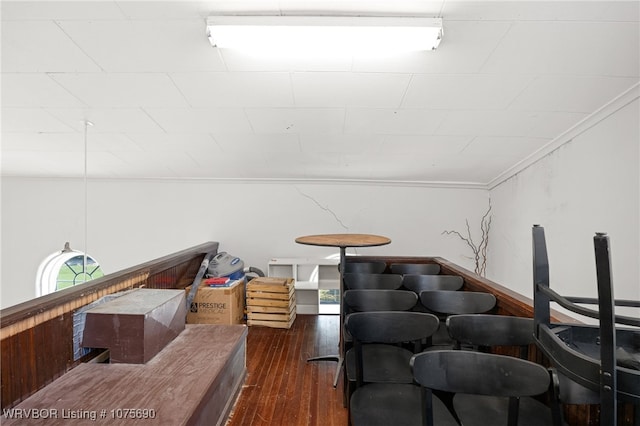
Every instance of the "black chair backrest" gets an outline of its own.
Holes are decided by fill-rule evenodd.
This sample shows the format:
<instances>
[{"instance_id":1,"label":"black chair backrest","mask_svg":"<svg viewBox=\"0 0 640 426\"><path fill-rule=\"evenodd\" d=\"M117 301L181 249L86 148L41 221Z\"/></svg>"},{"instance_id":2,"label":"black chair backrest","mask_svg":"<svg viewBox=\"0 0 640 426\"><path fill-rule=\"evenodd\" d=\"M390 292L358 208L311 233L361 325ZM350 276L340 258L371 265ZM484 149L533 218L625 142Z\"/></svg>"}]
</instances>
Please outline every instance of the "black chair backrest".
<instances>
[{"instance_id":1,"label":"black chair backrest","mask_svg":"<svg viewBox=\"0 0 640 426\"><path fill-rule=\"evenodd\" d=\"M383 343L392 344L419 340L428 337L436 331L439 325L439 319L432 314L419 312L397 311L378 311L376 312L357 312L347 315L345 325L347 329L356 341L364 343Z\"/></svg>"},{"instance_id":2,"label":"black chair backrest","mask_svg":"<svg viewBox=\"0 0 640 426\"><path fill-rule=\"evenodd\" d=\"M439 325L439 320L435 315L427 313L402 311L378 311L374 312L358 312L347 315L345 321L345 327L347 331L353 338L354 345L353 349L356 381L358 388L364 384L365 366L369 366L373 369L382 372L396 370L388 365L389 361L393 363L402 362L402 369L406 368L408 381L411 377L409 362L411 354L408 350L394 345L399 343L414 342L419 346L419 342L431 336L437 329ZM365 363L363 345L372 345L378 355ZM382 351L380 346L391 345L387 351ZM347 355L347 370L349 363L349 357L350 351ZM406 358L401 355L406 352Z\"/></svg>"},{"instance_id":3,"label":"black chair backrest","mask_svg":"<svg viewBox=\"0 0 640 426\"><path fill-rule=\"evenodd\" d=\"M433 312L450 315L455 314L460 314L483 313L492 309L496 303L496 299L493 294L481 292L453 291L422 291L420 294L420 300L423 306Z\"/></svg>"},{"instance_id":4,"label":"black chair backrest","mask_svg":"<svg viewBox=\"0 0 640 426\"><path fill-rule=\"evenodd\" d=\"M390 266L391 273L398 274L414 274L431 275L435 275L439 274L440 270L440 265L436 264L423 264L401 263L392 263Z\"/></svg>"},{"instance_id":5,"label":"black chair backrest","mask_svg":"<svg viewBox=\"0 0 640 426\"><path fill-rule=\"evenodd\" d=\"M522 359L508 356L469 351L444 350L440 351L424 352L413 356L411 360L415 380L421 385L429 389L455 393L459 393L508 397L518 397L539 395L545 393L549 386L550 375L546 368L541 365Z\"/></svg>"},{"instance_id":6,"label":"black chair backrest","mask_svg":"<svg viewBox=\"0 0 640 426\"><path fill-rule=\"evenodd\" d=\"M481 346L523 346L535 343L533 325L533 318L528 318L511 316L480 314L463 314L459 315L452 315L448 317L446 322L448 331L452 338L461 343L465 344Z\"/></svg>"},{"instance_id":7,"label":"black chair backrest","mask_svg":"<svg viewBox=\"0 0 640 426\"><path fill-rule=\"evenodd\" d=\"M403 283L403 276L398 274L366 273L345 273L344 275L345 289L381 289L394 290L401 287Z\"/></svg>"},{"instance_id":8,"label":"black chair backrest","mask_svg":"<svg viewBox=\"0 0 640 426\"><path fill-rule=\"evenodd\" d=\"M367 289L357 289L355 290L347 290L344 294L344 299L345 307L348 312L381 311L408 311L416 305L418 298L414 292L406 290L389 290Z\"/></svg>"},{"instance_id":9,"label":"black chair backrest","mask_svg":"<svg viewBox=\"0 0 640 426\"><path fill-rule=\"evenodd\" d=\"M351 262L346 262L345 264L344 273L382 273L386 268L386 263L382 261L378 261L360 262L355 261Z\"/></svg>"},{"instance_id":10,"label":"black chair backrest","mask_svg":"<svg viewBox=\"0 0 640 426\"><path fill-rule=\"evenodd\" d=\"M429 275L407 274L403 278L402 285L406 288L413 291L418 294L423 291L431 291L438 290L455 291L461 289L464 283L463 277L451 275Z\"/></svg>"}]
</instances>

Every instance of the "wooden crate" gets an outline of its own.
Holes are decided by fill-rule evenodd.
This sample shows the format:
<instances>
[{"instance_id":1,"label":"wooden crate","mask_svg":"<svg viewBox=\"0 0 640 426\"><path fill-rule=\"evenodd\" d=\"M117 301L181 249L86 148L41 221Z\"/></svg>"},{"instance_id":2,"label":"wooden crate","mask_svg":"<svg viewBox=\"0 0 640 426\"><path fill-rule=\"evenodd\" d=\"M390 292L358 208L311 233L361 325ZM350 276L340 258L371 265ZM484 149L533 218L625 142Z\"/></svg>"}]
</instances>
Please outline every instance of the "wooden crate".
<instances>
[{"instance_id":1,"label":"wooden crate","mask_svg":"<svg viewBox=\"0 0 640 426\"><path fill-rule=\"evenodd\" d=\"M290 328L296 317L296 304L294 282L293 278L263 277L252 279L247 285L246 293L247 317L247 325L252 326L261 325L276 328Z\"/></svg>"}]
</instances>

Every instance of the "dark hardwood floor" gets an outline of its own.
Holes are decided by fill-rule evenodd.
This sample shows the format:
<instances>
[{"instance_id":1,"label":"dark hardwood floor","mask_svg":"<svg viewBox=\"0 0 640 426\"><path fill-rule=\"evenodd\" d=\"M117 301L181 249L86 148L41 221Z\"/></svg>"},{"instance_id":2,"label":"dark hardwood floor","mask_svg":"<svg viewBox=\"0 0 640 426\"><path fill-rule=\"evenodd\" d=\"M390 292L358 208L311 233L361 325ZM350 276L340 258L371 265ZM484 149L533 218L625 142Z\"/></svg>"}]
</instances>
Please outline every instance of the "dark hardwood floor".
<instances>
[{"instance_id":1,"label":"dark hardwood floor","mask_svg":"<svg viewBox=\"0 0 640 426\"><path fill-rule=\"evenodd\" d=\"M247 341L247 378L226 426L257 425L295 425L340 426L347 425L347 409L343 407L342 376L336 389L332 385L337 363L331 361L307 362L307 358L317 355L334 354L338 349L338 315L298 315L290 330L256 326L249 327Z\"/></svg>"}]
</instances>

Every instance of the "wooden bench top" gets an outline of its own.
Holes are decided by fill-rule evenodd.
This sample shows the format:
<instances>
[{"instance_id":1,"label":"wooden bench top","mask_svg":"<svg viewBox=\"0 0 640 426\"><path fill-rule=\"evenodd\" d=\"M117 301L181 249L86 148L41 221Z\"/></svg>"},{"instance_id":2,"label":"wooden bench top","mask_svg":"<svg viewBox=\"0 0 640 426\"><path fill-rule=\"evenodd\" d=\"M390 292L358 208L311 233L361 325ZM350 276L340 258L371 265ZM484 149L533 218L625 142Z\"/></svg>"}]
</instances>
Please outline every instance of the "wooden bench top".
<instances>
[{"instance_id":1,"label":"wooden bench top","mask_svg":"<svg viewBox=\"0 0 640 426\"><path fill-rule=\"evenodd\" d=\"M12 411L13 415L23 415L22 419L12 419L2 418L2 425L43 424L43 419L24 420L24 416L39 410L38 415L48 414L47 425L106 424L156 424L179 425L203 424L201 412L210 401L214 388L230 378L224 376L235 366L240 366L242 377L231 378L232 381L243 381L245 374L244 356L247 328L243 325L187 325L185 330L152 359L145 364L103 364L93 363L81 364L16 406ZM155 417L144 419L121 418L126 415ZM242 361L230 359L241 351ZM224 405L227 401L213 401ZM140 410L132 413L128 409ZM208 424L216 424L215 420Z\"/></svg>"}]
</instances>

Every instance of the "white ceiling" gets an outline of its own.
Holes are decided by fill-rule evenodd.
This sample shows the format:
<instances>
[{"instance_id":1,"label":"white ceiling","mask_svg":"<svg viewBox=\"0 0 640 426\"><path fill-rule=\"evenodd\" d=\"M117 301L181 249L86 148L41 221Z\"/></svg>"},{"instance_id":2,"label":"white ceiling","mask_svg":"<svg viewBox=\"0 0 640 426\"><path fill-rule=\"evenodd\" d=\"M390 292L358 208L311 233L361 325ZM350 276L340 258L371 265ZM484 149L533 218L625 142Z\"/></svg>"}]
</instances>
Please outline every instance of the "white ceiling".
<instances>
[{"instance_id":1,"label":"white ceiling","mask_svg":"<svg viewBox=\"0 0 640 426\"><path fill-rule=\"evenodd\" d=\"M484 185L536 151L640 81L640 1L419 1L415 0L285 1L52 1L34 2L1 0L2 176L84 176L84 119L95 123L87 132L87 169L90 177L121 178L323 179ZM343 54L330 57L252 57L240 52L213 48L206 37L205 20L210 14L254 13L265 14L354 14L443 17L445 34L438 50L377 58Z\"/></svg>"}]
</instances>

